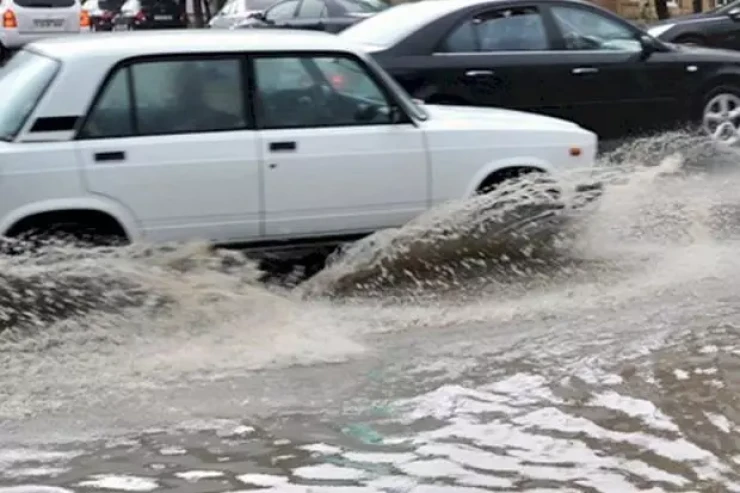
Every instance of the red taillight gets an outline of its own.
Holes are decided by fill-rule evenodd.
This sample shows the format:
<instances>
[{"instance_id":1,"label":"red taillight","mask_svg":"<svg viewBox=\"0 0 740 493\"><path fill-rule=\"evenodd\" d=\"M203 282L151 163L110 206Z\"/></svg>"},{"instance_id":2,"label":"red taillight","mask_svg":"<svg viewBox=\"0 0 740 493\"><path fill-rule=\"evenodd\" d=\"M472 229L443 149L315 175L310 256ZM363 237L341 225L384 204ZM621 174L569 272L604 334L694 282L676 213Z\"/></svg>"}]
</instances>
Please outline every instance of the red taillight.
<instances>
[{"instance_id":1,"label":"red taillight","mask_svg":"<svg viewBox=\"0 0 740 493\"><path fill-rule=\"evenodd\" d=\"M17 20L14 12L10 10L6 10L3 14L2 19L2 24L3 28L17 28Z\"/></svg>"},{"instance_id":2,"label":"red taillight","mask_svg":"<svg viewBox=\"0 0 740 493\"><path fill-rule=\"evenodd\" d=\"M84 28L92 26L91 25L91 20L89 14L86 10L82 10L80 13L80 27Z\"/></svg>"},{"instance_id":3,"label":"red taillight","mask_svg":"<svg viewBox=\"0 0 740 493\"><path fill-rule=\"evenodd\" d=\"M143 11L138 11L135 16L135 20L141 22L145 21L146 20L146 16Z\"/></svg>"}]
</instances>

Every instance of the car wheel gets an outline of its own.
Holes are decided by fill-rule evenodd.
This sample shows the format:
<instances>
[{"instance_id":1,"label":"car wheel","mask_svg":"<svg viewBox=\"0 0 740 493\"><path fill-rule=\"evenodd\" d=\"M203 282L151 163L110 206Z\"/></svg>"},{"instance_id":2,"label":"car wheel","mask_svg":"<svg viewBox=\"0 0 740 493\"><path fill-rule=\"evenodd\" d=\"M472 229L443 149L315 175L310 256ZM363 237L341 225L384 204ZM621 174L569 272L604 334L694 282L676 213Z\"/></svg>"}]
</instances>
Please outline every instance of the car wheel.
<instances>
[{"instance_id":1,"label":"car wheel","mask_svg":"<svg viewBox=\"0 0 740 493\"><path fill-rule=\"evenodd\" d=\"M702 107L702 118L701 123L703 132L717 142L728 145L736 145L740 139L740 90L729 86L722 86L714 89L705 96Z\"/></svg>"},{"instance_id":2,"label":"car wheel","mask_svg":"<svg viewBox=\"0 0 740 493\"><path fill-rule=\"evenodd\" d=\"M125 239L115 235L103 234L94 227L84 224L72 222L50 224L42 227L28 229L15 236L15 240L20 240L20 244L12 243L5 246L3 253L34 253L45 247L59 245L66 245L81 248L89 248L109 246L120 246L126 244Z\"/></svg>"}]
</instances>

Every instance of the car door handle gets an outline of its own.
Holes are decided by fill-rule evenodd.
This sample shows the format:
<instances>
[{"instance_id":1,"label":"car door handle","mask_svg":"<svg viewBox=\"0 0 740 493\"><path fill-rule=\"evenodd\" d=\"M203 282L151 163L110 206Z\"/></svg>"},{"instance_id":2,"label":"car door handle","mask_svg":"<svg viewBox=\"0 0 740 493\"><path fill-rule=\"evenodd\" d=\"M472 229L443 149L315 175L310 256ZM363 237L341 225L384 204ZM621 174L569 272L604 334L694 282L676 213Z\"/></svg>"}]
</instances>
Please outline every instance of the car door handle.
<instances>
[{"instance_id":1,"label":"car door handle","mask_svg":"<svg viewBox=\"0 0 740 493\"><path fill-rule=\"evenodd\" d=\"M490 70L470 70L465 72L465 76L469 77L473 77L490 76L494 74L494 72Z\"/></svg>"},{"instance_id":2,"label":"car door handle","mask_svg":"<svg viewBox=\"0 0 740 493\"><path fill-rule=\"evenodd\" d=\"M295 151L297 146L295 141L283 141L281 142L271 142L269 145L269 150L272 152L276 152Z\"/></svg>"},{"instance_id":3,"label":"car door handle","mask_svg":"<svg viewBox=\"0 0 740 493\"><path fill-rule=\"evenodd\" d=\"M125 160L125 152L121 151L115 151L111 152L100 152L94 154L94 160L97 162L102 162L121 161Z\"/></svg>"},{"instance_id":4,"label":"car door handle","mask_svg":"<svg viewBox=\"0 0 740 493\"><path fill-rule=\"evenodd\" d=\"M576 75L591 74L598 73L600 69L593 67L577 67L572 70L572 74Z\"/></svg>"}]
</instances>

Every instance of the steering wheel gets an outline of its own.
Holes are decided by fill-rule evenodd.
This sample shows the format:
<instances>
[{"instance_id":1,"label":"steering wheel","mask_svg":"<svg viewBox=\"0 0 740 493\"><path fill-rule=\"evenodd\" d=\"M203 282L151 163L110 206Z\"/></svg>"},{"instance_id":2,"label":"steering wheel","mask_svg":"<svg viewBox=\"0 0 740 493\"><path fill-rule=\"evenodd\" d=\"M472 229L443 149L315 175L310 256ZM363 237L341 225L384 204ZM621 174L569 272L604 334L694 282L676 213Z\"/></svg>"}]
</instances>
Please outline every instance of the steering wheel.
<instances>
[{"instance_id":1,"label":"steering wheel","mask_svg":"<svg viewBox=\"0 0 740 493\"><path fill-rule=\"evenodd\" d=\"M602 45L602 41L593 36L585 35L571 31L563 36L567 46L577 49L599 49Z\"/></svg>"}]
</instances>

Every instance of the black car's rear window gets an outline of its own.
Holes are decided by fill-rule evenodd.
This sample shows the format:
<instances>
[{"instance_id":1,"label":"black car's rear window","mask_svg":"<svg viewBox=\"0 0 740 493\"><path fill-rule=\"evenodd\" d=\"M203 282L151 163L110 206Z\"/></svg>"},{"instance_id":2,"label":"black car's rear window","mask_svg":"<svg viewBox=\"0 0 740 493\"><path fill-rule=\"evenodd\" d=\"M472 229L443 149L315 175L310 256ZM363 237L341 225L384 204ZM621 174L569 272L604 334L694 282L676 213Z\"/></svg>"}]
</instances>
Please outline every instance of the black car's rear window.
<instances>
[{"instance_id":1,"label":"black car's rear window","mask_svg":"<svg viewBox=\"0 0 740 493\"><path fill-rule=\"evenodd\" d=\"M71 7L75 5L75 0L14 0L15 4L21 7L28 8L67 8Z\"/></svg>"},{"instance_id":2,"label":"black car's rear window","mask_svg":"<svg viewBox=\"0 0 740 493\"><path fill-rule=\"evenodd\" d=\"M100 9L104 10L113 11L119 11L124 2L124 0L99 0L98 5Z\"/></svg>"},{"instance_id":3,"label":"black car's rear window","mask_svg":"<svg viewBox=\"0 0 740 493\"><path fill-rule=\"evenodd\" d=\"M150 8L155 7L164 8L170 10L175 10L179 9L179 3L175 0L140 0L141 8Z\"/></svg>"}]
</instances>

